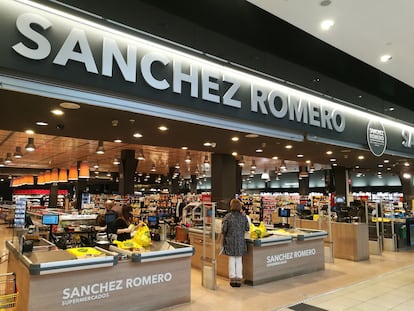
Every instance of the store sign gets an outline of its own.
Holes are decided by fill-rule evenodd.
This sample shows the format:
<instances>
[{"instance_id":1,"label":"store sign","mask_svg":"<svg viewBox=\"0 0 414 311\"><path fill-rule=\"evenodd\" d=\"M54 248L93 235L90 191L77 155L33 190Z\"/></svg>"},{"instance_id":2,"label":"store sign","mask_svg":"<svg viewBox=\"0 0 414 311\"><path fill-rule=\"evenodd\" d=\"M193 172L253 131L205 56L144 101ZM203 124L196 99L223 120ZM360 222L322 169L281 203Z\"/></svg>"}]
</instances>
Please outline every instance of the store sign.
<instances>
[{"instance_id":1,"label":"store sign","mask_svg":"<svg viewBox=\"0 0 414 311\"><path fill-rule=\"evenodd\" d=\"M387 136L385 130L385 129L382 123L378 121L370 121L367 127L367 141L369 148L372 153L373 154L378 157L384 154L387 144Z\"/></svg>"},{"instance_id":2,"label":"store sign","mask_svg":"<svg viewBox=\"0 0 414 311\"><path fill-rule=\"evenodd\" d=\"M98 86L106 91L113 90L126 95L135 95L139 99L169 105L185 106L196 111L214 113L220 116L234 117L282 128L300 128L304 126L334 133L342 133L346 128L346 114L341 110L341 106L322 99L268 80L210 62L204 59L173 49L90 22L77 17L69 18L65 15L59 16L46 11L12 2L1 17L2 25L7 20L7 33L12 35L7 46L9 61L3 63L6 67L13 63L16 69L24 71L32 71L37 75L53 78L53 82L64 80L76 84L82 81L82 86ZM13 14L5 13L11 10Z\"/></svg>"},{"instance_id":3,"label":"store sign","mask_svg":"<svg viewBox=\"0 0 414 311\"><path fill-rule=\"evenodd\" d=\"M156 274L124 279L126 280L115 280L104 282L88 284L62 289L62 306L67 306L109 298L111 293L128 289L137 289L144 286L151 286L163 283L171 282L173 277L172 273L167 272L162 274Z\"/></svg>"},{"instance_id":4,"label":"store sign","mask_svg":"<svg viewBox=\"0 0 414 311\"><path fill-rule=\"evenodd\" d=\"M281 253L267 256L266 259L266 267L271 267L286 264L290 261L296 259L308 257L313 256L315 256L317 252L315 248L311 248L309 249L297 250L289 252Z\"/></svg>"}]
</instances>

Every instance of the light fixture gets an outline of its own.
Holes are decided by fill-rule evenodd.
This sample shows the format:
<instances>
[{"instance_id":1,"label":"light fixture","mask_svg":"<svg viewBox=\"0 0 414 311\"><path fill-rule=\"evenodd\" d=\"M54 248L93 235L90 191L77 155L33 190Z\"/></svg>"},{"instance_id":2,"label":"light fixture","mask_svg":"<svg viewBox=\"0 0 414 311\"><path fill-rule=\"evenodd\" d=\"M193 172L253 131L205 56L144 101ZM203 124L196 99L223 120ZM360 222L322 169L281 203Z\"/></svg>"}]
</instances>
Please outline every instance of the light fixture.
<instances>
[{"instance_id":1,"label":"light fixture","mask_svg":"<svg viewBox=\"0 0 414 311\"><path fill-rule=\"evenodd\" d=\"M278 160L278 156L273 156L272 159L274 160Z\"/></svg>"},{"instance_id":2,"label":"light fixture","mask_svg":"<svg viewBox=\"0 0 414 311\"><path fill-rule=\"evenodd\" d=\"M266 169L262 174L261 177L261 179L265 180L269 180L270 178L269 174Z\"/></svg>"},{"instance_id":3,"label":"light fixture","mask_svg":"<svg viewBox=\"0 0 414 311\"><path fill-rule=\"evenodd\" d=\"M26 130L25 133L29 135L33 135L34 133L34 131L30 129Z\"/></svg>"},{"instance_id":4,"label":"light fixture","mask_svg":"<svg viewBox=\"0 0 414 311\"><path fill-rule=\"evenodd\" d=\"M4 167L4 159L2 158L0 158L0 167Z\"/></svg>"},{"instance_id":5,"label":"light fixture","mask_svg":"<svg viewBox=\"0 0 414 311\"><path fill-rule=\"evenodd\" d=\"M20 146L16 146L16 150L13 156L16 158L22 158L23 155L22 154L21 147Z\"/></svg>"},{"instance_id":6,"label":"light fixture","mask_svg":"<svg viewBox=\"0 0 414 311\"><path fill-rule=\"evenodd\" d=\"M239 166L243 167L245 164L243 157L242 155L238 163Z\"/></svg>"},{"instance_id":7,"label":"light fixture","mask_svg":"<svg viewBox=\"0 0 414 311\"><path fill-rule=\"evenodd\" d=\"M175 165L175 167L176 169L180 169L180 164L177 162Z\"/></svg>"},{"instance_id":8,"label":"light fixture","mask_svg":"<svg viewBox=\"0 0 414 311\"><path fill-rule=\"evenodd\" d=\"M263 151L263 149L259 148L255 150L257 154L258 153L262 153Z\"/></svg>"},{"instance_id":9,"label":"light fixture","mask_svg":"<svg viewBox=\"0 0 414 311\"><path fill-rule=\"evenodd\" d=\"M98 141L98 146L96 150L96 153L99 154L104 154L105 152L104 146L103 145L103 141L101 140Z\"/></svg>"},{"instance_id":10,"label":"light fixture","mask_svg":"<svg viewBox=\"0 0 414 311\"><path fill-rule=\"evenodd\" d=\"M114 139L114 142L117 143L122 143L122 140L120 139Z\"/></svg>"},{"instance_id":11,"label":"light fixture","mask_svg":"<svg viewBox=\"0 0 414 311\"><path fill-rule=\"evenodd\" d=\"M57 183L59 180L59 175L58 170L57 168L53 168L51 172L50 182L53 183Z\"/></svg>"},{"instance_id":12,"label":"light fixture","mask_svg":"<svg viewBox=\"0 0 414 311\"><path fill-rule=\"evenodd\" d=\"M58 109L53 109L52 111L51 109L51 113L57 116L60 116L64 114L64 112L62 110Z\"/></svg>"},{"instance_id":13,"label":"light fixture","mask_svg":"<svg viewBox=\"0 0 414 311\"><path fill-rule=\"evenodd\" d=\"M287 167L286 164L284 160L282 160L280 167L281 170L284 171L288 168Z\"/></svg>"},{"instance_id":14,"label":"light fixture","mask_svg":"<svg viewBox=\"0 0 414 311\"><path fill-rule=\"evenodd\" d=\"M409 162L405 162L404 165L405 167L409 167L410 165L410 163Z\"/></svg>"},{"instance_id":15,"label":"light fixture","mask_svg":"<svg viewBox=\"0 0 414 311\"><path fill-rule=\"evenodd\" d=\"M380 57L380 61L385 63L386 62L390 61L392 58L392 56L388 54L385 54Z\"/></svg>"},{"instance_id":16,"label":"light fixture","mask_svg":"<svg viewBox=\"0 0 414 311\"><path fill-rule=\"evenodd\" d=\"M235 142L239 141L239 137L235 136L230 139Z\"/></svg>"},{"instance_id":17,"label":"light fixture","mask_svg":"<svg viewBox=\"0 0 414 311\"><path fill-rule=\"evenodd\" d=\"M51 181L51 172L48 170L47 170L44 175L44 182L45 184L49 184Z\"/></svg>"},{"instance_id":18,"label":"light fixture","mask_svg":"<svg viewBox=\"0 0 414 311\"><path fill-rule=\"evenodd\" d=\"M97 160L93 166L96 170L97 169L99 168L99 164Z\"/></svg>"},{"instance_id":19,"label":"light fixture","mask_svg":"<svg viewBox=\"0 0 414 311\"><path fill-rule=\"evenodd\" d=\"M75 165L71 165L69 170L69 174L68 179L70 181L74 181L78 180L78 173L77 166Z\"/></svg>"},{"instance_id":20,"label":"light fixture","mask_svg":"<svg viewBox=\"0 0 414 311\"><path fill-rule=\"evenodd\" d=\"M327 151L326 152L327 155L332 155L333 153L333 152L329 150Z\"/></svg>"},{"instance_id":21,"label":"light fixture","mask_svg":"<svg viewBox=\"0 0 414 311\"><path fill-rule=\"evenodd\" d=\"M168 127L163 125L162 125L157 128L161 131L167 131L168 129Z\"/></svg>"},{"instance_id":22,"label":"light fixture","mask_svg":"<svg viewBox=\"0 0 414 311\"><path fill-rule=\"evenodd\" d=\"M252 160L251 170L255 170L257 166L256 167L255 160Z\"/></svg>"},{"instance_id":23,"label":"light fixture","mask_svg":"<svg viewBox=\"0 0 414 311\"><path fill-rule=\"evenodd\" d=\"M410 179L411 178L411 174L407 173L404 173L403 176L404 179Z\"/></svg>"},{"instance_id":24,"label":"light fixture","mask_svg":"<svg viewBox=\"0 0 414 311\"><path fill-rule=\"evenodd\" d=\"M137 156L138 160L144 161L142 160L145 160L145 158L144 154L143 149L140 149L138 153L138 158Z\"/></svg>"},{"instance_id":25,"label":"light fixture","mask_svg":"<svg viewBox=\"0 0 414 311\"><path fill-rule=\"evenodd\" d=\"M334 25L334 21L329 19L327 20L322 21L320 25L322 30L328 30Z\"/></svg>"},{"instance_id":26,"label":"light fixture","mask_svg":"<svg viewBox=\"0 0 414 311\"><path fill-rule=\"evenodd\" d=\"M58 182L68 182L68 176L67 169L65 168L61 168L59 171Z\"/></svg>"},{"instance_id":27,"label":"light fixture","mask_svg":"<svg viewBox=\"0 0 414 311\"><path fill-rule=\"evenodd\" d=\"M315 169L314 165L312 164L311 164L309 169L309 173L314 173Z\"/></svg>"},{"instance_id":28,"label":"light fixture","mask_svg":"<svg viewBox=\"0 0 414 311\"><path fill-rule=\"evenodd\" d=\"M120 164L120 160L118 158L114 158L113 163L115 165L119 165Z\"/></svg>"},{"instance_id":29,"label":"light fixture","mask_svg":"<svg viewBox=\"0 0 414 311\"><path fill-rule=\"evenodd\" d=\"M365 156L362 155L358 156L359 161L360 160L363 160L365 158L363 157Z\"/></svg>"},{"instance_id":30,"label":"light fixture","mask_svg":"<svg viewBox=\"0 0 414 311\"><path fill-rule=\"evenodd\" d=\"M137 132L133 134L133 137L138 138L142 138L143 136L141 133Z\"/></svg>"},{"instance_id":31,"label":"light fixture","mask_svg":"<svg viewBox=\"0 0 414 311\"><path fill-rule=\"evenodd\" d=\"M6 156L5 160L4 161L5 164L9 164L13 162L12 161L11 153L7 153Z\"/></svg>"},{"instance_id":32,"label":"light fixture","mask_svg":"<svg viewBox=\"0 0 414 311\"><path fill-rule=\"evenodd\" d=\"M75 103L69 102L63 102L59 104L59 106L66 109L70 109L75 110L80 109L80 105Z\"/></svg>"},{"instance_id":33,"label":"light fixture","mask_svg":"<svg viewBox=\"0 0 414 311\"><path fill-rule=\"evenodd\" d=\"M155 172L156 171L156 167L154 163L153 163L151 168L151 172Z\"/></svg>"},{"instance_id":34,"label":"light fixture","mask_svg":"<svg viewBox=\"0 0 414 311\"><path fill-rule=\"evenodd\" d=\"M44 185L45 183L44 176L44 172L40 172L38 175L37 180L37 184L40 185Z\"/></svg>"},{"instance_id":35,"label":"light fixture","mask_svg":"<svg viewBox=\"0 0 414 311\"><path fill-rule=\"evenodd\" d=\"M84 161L82 161L80 165L79 176L77 177L82 178L89 178L90 176L89 166L88 162Z\"/></svg>"},{"instance_id":36,"label":"light fixture","mask_svg":"<svg viewBox=\"0 0 414 311\"><path fill-rule=\"evenodd\" d=\"M294 147L291 145L286 145L285 148L287 149L291 149Z\"/></svg>"},{"instance_id":37,"label":"light fixture","mask_svg":"<svg viewBox=\"0 0 414 311\"><path fill-rule=\"evenodd\" d=\"M232 152L232 156L237 157L238 153L236 152Z\"/></svg>"},{"instance_id":38,"label":"light fixture","mask_svg":"<svg viewBox=\"0 0 414 311\"><path fill-rule=\"evenodd\" d=\"M48 122L42 121L37 121L35 124L39 126L47 126L48 124Z\"/></svg>"},{"instance_id":39,"label":"light fixture","mask_svg":"<svg viewBox=\"0 0 414 311\"><path fill-rule=\"evenodd\" d=\"M187 163L191 163L191 158L190 153L191 152L187 151L185 161Z\"/></svg>"},{"instance_id":40,"label":"light fixture","mask_svg":"<svg viewBox=\"0 0 414 311\"><path fill-rule=\"evenodd\" d=\"M36 148L34 144L34 139L33 137L29 137L28 139L28 143L26 144L25 149L30 152L33 152Z\"/></svg>"}]
</instances>

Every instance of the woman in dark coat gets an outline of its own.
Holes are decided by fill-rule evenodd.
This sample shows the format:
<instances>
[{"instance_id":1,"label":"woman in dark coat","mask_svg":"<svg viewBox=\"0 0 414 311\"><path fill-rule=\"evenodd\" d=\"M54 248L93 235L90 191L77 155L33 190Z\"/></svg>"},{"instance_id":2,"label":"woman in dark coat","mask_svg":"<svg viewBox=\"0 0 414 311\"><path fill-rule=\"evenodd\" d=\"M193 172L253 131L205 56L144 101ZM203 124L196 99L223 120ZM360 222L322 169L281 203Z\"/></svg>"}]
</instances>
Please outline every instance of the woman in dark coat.
<instances>
[{"instance_id":1,"label":"woman in dark coat","mask_svg":"<svg viewBox=\"0 0 414 311\"><path fill-rule=\"evenodd\" d=\"M229 257L229 271L230 285L233 287L240 287L243 274L242 276L242 256L247 253L247 247L245 239L245 232L249 230L249 223L246 215L241 212L242 204L238 199L232 199L230 202L230 212L224 217L222 225L223 243L223 253Z\"/></svg>"}]
</instances>

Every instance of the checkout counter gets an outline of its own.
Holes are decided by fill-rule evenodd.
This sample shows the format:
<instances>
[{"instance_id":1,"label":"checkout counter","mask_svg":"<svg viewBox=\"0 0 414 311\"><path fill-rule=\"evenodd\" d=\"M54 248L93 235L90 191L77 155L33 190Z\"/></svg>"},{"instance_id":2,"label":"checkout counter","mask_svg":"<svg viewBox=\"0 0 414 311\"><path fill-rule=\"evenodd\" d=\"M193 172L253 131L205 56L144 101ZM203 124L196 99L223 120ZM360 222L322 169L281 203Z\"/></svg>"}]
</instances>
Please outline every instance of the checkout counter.
<instances>
[{"instance_id":1,"label":"checkout counter","mask_svg":"<svg viewBox=\"0 0 414 311\"><path fill-rule=\"evenodd\" d=\"M19 297L16 310L93 310L111 311L121 308L125 310L154 310L191 301L191 258L194 252L190 245L165 241L153 242L152 245L138 251L124 250L111 245L108 249L97 247L74 248L65 250L59 249L53 244L42 238L33 242L33 249L29 252L22 252L22 246L17 239L6 241L6 246L9 252L8 261L8 271L16 273L17 285L19 292Z\"/></svg>"},{"instance_id":2,"label":"checkout counter","mask_svg":"<svg viewBox=\"0 0 414 311\"><path fill-rule=\"evenodd\" d=\"M327 235L327 232L322 230L300 229L282 229L268 230L268 236L257 239L251 239L247 232L246 239L248 251L243 258L243 272L246 284L251 285L256 285L320 270L324 270L324 239ZM202 253L203 243L206 242L206 253L212 253L213 237L211 233L203 241L203 230L195 228L189 228L189 234L190 244L195 248L195 254L192 258L192 266L201 270L202 264ZM221 242L221 234L217 233L214 235L215 240L216 270L218 275L228 278L228 257L220 254Z\"/></svg>"}]
</instances>

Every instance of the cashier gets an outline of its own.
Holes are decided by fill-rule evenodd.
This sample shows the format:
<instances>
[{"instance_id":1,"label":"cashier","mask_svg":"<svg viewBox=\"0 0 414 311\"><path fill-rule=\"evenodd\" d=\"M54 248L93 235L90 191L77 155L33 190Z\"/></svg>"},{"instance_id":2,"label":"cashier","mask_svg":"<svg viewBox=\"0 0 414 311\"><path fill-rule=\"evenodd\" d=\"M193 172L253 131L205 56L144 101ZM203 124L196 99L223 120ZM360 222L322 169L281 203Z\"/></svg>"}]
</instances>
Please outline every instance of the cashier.
<instances>
[{"instance_id":1,"label":"cashier","mask_svg":"<svg viewBox=\"0 0 414 311\"><path fill-rule=\"evenodd\" d=\"M119 214L115 221L113 223L112 228L112 232L116 234L117 236L117 240L120 241L124 241L130 239L131 239L131 233L135 230L136 226L133 226L135 225L131 223L131 207L128 205L123 205ZM144 223L143 222L139 222L138 226L144 225Z\"/></svg>"}]
</instances>

